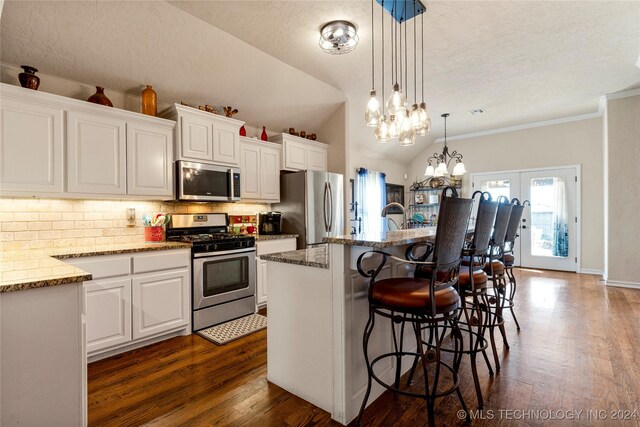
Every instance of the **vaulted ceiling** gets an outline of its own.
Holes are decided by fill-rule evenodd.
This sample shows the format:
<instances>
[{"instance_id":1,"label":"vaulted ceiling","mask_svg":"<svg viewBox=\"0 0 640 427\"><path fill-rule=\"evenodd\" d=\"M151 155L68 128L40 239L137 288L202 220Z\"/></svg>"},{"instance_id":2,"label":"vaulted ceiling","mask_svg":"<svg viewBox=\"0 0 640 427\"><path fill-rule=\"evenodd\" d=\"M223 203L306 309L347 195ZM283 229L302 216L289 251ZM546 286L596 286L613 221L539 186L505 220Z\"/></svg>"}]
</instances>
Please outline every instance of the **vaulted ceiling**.
<instances>
[{"instance_id":1,"label":"vaulted ceiling","mask_svg":"<svg viewBox=\"0 0 640 427\"><path fill-rule=\"evenodd\" d=\"M371 154L406 164L442 133L441 112L451 112L447 127L450 135L492 129L595 112L601 95L629 88L640 83L640 69L635 65L640 53L640 1L427 1L424 38L425 96L434 124L431 136L421 138L414 148L402 149L393 144L378 145L373 142L371 129L363 126L363 111L371 84L371 2L367 0L339 1L170 1L171 6L163 2L6 2L1 24L2 61L17 65L26 62L50 73L87 83L98 82L125 91L152 80L161 86L161 100L172 101L218 97L222 102L237 105L245 120L282 129L290 126L313 128L328 118L337 105L347 99L350 142ZM348 55L330 56L318 48L319 27L333 19L347 19L357 24L361 44ZM381 7L375 3L375 38L379 47ZM391 85L389 49L385 57L387 80L384 86L387 96ZM377 50L375 85L380 95L380 54ZM410 54L408 91L413 99L413 62ZM468 111L483 107L487 113L472 116ZM245 43L256 48L248 59ZM307 74L309 78L296 74L286 64ZM244 42L233 41L225 32ZM413 44L409 25L409 47ZM278 66L274 58L286 63Z\"/></svg>"}]
</instances>

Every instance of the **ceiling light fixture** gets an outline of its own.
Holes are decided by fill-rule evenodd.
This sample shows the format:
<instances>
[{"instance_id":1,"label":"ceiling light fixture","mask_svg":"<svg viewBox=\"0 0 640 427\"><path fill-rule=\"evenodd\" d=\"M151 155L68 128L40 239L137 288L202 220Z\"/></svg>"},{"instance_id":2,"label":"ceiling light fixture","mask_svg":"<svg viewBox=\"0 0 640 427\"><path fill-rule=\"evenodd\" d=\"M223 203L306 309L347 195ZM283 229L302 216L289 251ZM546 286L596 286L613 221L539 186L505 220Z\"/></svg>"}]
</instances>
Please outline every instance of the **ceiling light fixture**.
<instances>
[{"instance_id":1,"label":"ceiling light fixture","mask_svg":"<svg viewBox=\"0 0 640 427\"><path fill-rule=\"evenodd\" d=\"M375 127L374 135L377 142L383 143L392 138L398 138L400 145L406 146L413 145L417 135L424 135L430 131L431 124L424 99L424 18L425 6L418 0L376 0L382 7L380 28L382 41L380 66L381 70L382 103L377 98L374 85L375 79L375 41L373 36L374 20L374 13L373 0L371 0L372 36L372 89L370 93L370 98L365 111L365 119L367 126ZM417 88L417 42L418 36L416 19L413 23L413 82L414 102L408 105L406 95L409 82L408 53L407 22L420 14L422 19L421 40L422 102L418 105ZM384 91L385 83L384 67L385 35L384 13L385 9L392 17L389 31L391 42L391 94L385 103ZM385 113L385 107L389 114L388 119Z\"/></svg>"},{"instance_id":2,"label":"ceiling light fixture","mask_svg":"<svg viewBox=\"0 0 640 427\"><path fill-rule=\"evenodd\" d=\"M456 163L451 174L453 176L461 176L465 174L466 170L463 161L462 163L463 156L455 150L451 153L449 153L447 142L446 124L447 118L450 114L449 113L445 113L440 116L444 118L444 146L441 154L435 153L430 157L428 159L428 165L425 171L425 176L432 177L442 177L447 174L449 174L448 169L450 165L451 161L455 159Z\"/></svg>"},{"instance_id":3,"label":"ceiling light fixture","mask_svg":"<svg viewBox=\"0 0 640 427\"><path fill-rule=\"evenodd\" d=\"M319 44L323 51L334 55L345 54L352 51L358 43L359 39L355 25L350 22L342 20L338 20L336 21L332 21L324 25L320 31L321 34Z\"/></svg>"}]
</instances>

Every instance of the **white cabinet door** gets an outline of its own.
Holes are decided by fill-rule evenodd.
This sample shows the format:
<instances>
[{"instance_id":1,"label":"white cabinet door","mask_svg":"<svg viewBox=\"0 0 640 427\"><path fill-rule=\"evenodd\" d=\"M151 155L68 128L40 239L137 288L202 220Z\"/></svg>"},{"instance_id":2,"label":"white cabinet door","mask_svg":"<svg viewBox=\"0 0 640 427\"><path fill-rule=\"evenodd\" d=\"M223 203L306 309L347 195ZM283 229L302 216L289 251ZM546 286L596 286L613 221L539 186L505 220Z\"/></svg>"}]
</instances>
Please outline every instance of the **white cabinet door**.
<instances>
[{"instance_id":1,"label":"white cabinet door","mask_svg":"<svg viewBox=\"0 0 640 427\"><path fill-rule=\"evenodd\" d=\"M189 324L190 308L189 302L190 288L190 281L189 268L161 273L156 273L134 276L132 286L133 315L132 323L134 340L154 335Z\"/></svg>"},{"instance_id":2,"label":"white cabinet door","mask_svg":"<svg viewBox=\"0 0 640 427\"><path fill-rule=\"evenodd\" d=\"M126 136L125 131L126 125L124 120L101 116L97 114L69 111L67 115L67 135L68 191L74 193L105 194L126 194Z\"/></svg>"},{"instance_id":3,"label":"white cabinet door","mask_svg":"<svg viewBox=\"0 0 640 427\"><path fill-rule=\"evenodd\" d=\"M312 170L323 171L327 171L327 152L326 148L309 146L307 152L307 169Z\"/></svg>"},{"instance_id":4,"label":"white cabinet door","mask_svg":"<svg viewBox=\"0 0 640 427\"><path fill-rule=\"evenodd\" d=\"M132 195L155 196L172 196L173 192L173 154L173 138L171 129L144 124L129 122L127 126L127 193Z\"/></svg>"},{"instance_id":5,"label":"white cabinet door","mask_svg":"<svg viewBox=\"0 0 640 427\"><path fill-rule=\"evenodd\" d=\"M267 304L267 263L268 262L256 257L257 269L257 278L256 283L257 287L256 300L256 305L260 306Z\"/></svg>"},{"instance_id":6,"label":"white cabinet door","mask_svg":"<svg viewBox=\"0 0 640 427\"><path fill-rule=\"evenodd\" d=\"M261 173L260 175L261 159L260 148L252 144L243 143L240 150L241 156L241 199L261 199Z\"/></svg>"},{"instance_id":7,"label":"white cabinet door","mask_svg":"<svg viewBox=\"0 0 640 427\"><path fill-rule=\"evenodd\" d=\"M239 129L236 125L224 123L213 123L213 161L216 163L222 163L237 166L240 164L239 134Z\"/></svg>"},{"instance_id":8,"label":"white cabinet door","mask_svg":"<svg viewBox=\"0 0 640 427\"><path fill-rule=\"evenodd\" d=\"M196 116L184 115L180 117L181 123L181 151L179 155L181 159L193 160L193 159L213 161L213 129L210 120Z\"/></svg>"},{"instance_id":9,"label":"white cabinet door","mask_svg":"<svg viewBox=\"0 0 640 427\"><path fill-rule=\"evenodd\" d=\"M264 147L260 149L261 153L260 181L261 185L261 199L268 200L274 202L280 202L280 180L279 176L280 172L280 150L276 148ZM247 176L243 173L243 177Z\"/></svg>"},{"instance_id":10,"label":"white cabinet door","mask_svg":"<svg viewBox=\"0 0 640 427\"><path fill-rule=\"evenodd\" d=\"M0 189L8 191L31 191L60 193L64 190L63 167L63 109L12 99L7 97L3 99L1 107L0 160Z\"/></svg>"},{"instance_id":11,"label":"white cabinet door","mask_svg":"<svg viewBox=\"0 0 640 427\"><path fill-rule=\"evenodd\" d=\"M124 278L106 279L89 281L84 284L85 293L87 352L91 353L99 350L126 343L131 341L131 278Z\"/></svg>"},{"instance_id":12,"label":"white cabinet door","mask_svg":"<svg viewBox=\"0 0 640 427\"><path fill-rule=\"evenodd\" d=\"M295 141L291 141L285 140L283 150L284 148L284 168L290 170L307 170L307 146L303 143Z\"/></svg>"}]
</instances>

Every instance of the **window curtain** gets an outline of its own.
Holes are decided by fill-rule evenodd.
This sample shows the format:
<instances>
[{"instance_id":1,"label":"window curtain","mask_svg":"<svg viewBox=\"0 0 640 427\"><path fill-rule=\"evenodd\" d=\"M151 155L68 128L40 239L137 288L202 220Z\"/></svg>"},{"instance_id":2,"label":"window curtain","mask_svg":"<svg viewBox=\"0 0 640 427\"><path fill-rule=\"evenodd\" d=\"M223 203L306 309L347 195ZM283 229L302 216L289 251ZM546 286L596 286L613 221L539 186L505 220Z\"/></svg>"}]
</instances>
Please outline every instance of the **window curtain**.
<instances>
[{"instance_id":1,"label":"window curtain","mask_svg":"<svg viewBox=\"0 0 640 427\"><path fill-rule=\"evenodd\" d=\"M565 179L557 176L554 180L554 185L556 205L556 209L554 213L553 222L554 237L553 242L553 256L567 257L569 248L568 222L567 213L566 186Z\"/></svg>"},{"instance_id":2,"label":"window curtain","mask_svg":"<svg viewBox=\"0 0 640 427\"><path fill-rule=\"evenodd\" d=\"M356 191L358 204L361 208L362 217L363 233L377 235L381 234L384 228L384 219L381 215L382 210L385 205L386 198L385 175L386 174L361 168L357 170Z\"/></svg>"}]
</instances>

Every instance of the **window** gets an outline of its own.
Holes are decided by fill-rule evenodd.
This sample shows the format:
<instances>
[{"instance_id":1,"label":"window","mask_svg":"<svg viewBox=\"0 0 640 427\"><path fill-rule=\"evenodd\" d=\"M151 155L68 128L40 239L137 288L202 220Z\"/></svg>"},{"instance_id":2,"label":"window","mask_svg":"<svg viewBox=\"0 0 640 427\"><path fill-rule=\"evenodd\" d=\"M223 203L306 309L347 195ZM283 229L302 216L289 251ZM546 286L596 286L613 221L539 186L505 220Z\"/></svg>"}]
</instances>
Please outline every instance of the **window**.
<instances>
[{"instance_id":1,"label":"window","mask_svg":"<svg viewBox=\"0 0 640 427\"><path fill-rule=\"evenodd\" d=\"M362 230L364 234L380 235L382 233L384 221L381 215L382 210L385 205L386 196L385 179L386 174L361 168L357 170L356 187L356 191L358 204L361 208L362 212L362 222L363 226Z\"/></svg>"}]
</instances>

